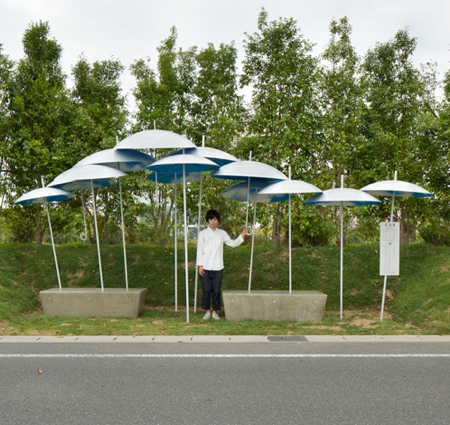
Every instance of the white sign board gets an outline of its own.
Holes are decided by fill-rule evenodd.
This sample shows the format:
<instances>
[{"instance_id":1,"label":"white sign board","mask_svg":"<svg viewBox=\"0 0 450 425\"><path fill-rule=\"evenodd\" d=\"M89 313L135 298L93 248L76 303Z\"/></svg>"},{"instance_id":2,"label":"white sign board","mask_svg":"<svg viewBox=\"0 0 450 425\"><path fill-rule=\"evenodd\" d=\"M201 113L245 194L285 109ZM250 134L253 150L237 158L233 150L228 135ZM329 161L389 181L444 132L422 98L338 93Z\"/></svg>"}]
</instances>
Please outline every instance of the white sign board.
<instances>
[{"instance_id":1,"label":"white sign board","mask_svg":"<svg viewBox=\"0 0 450 425\"><path fill-rule=\"evenodd\" d=\"M380 225L380 276L399 276L400 242L400 223L396 222L382 222Z\"/></svg>"}]
</instances>

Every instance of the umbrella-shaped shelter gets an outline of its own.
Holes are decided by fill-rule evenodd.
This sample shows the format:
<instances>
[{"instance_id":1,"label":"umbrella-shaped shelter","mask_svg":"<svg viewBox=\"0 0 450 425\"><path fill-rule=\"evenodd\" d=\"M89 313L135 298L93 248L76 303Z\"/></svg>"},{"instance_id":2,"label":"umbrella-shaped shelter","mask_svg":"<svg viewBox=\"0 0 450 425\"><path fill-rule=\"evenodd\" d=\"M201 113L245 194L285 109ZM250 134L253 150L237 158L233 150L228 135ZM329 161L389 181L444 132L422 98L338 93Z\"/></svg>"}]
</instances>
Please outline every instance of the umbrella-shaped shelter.
<instances>
[{"instance_id":1,"label":"umbrella-shaped shelter","mask_svg":"<svg viewBox=\"0 0 450 425\"><path fill-rule=\"evenodd\" d=\"M219 149L210 147L204 147L204 136L202 142L202 147L188 148L179 150L171 154L172 155L188 154L200 156L208 159L220 166L226 165L226 164L237 161L238 159L232 155L225 152ZM197 235L200 232L201 212L203 178L202 179L203 174L201 172L199 182L200 182L199 193L198 209L197 228ZM195 276L194 293L194 313L196 312L197 304L198 280L198 268L196 268Z\"/></svg>"},{"instance_id":2,"label":"umbrella-shaped shelter","mask_svg":"<svg viewBox=\"0 0 450 425\"><path fill-rule=\"evenodd\" d=\"M231 180L238 180L242 182L241 186L237 186L232 190L241 192L241 197L245 192L247 205L246 222L246 227L248 227L248 208L251 201L251 194L254 189L257 193L264 185L288 179L284 174L272 166L256 161L247 160L249 161L236 161L222 166L211 174L212 177L217 178ZM254 232L252 232L252 246L250 264L248 291L250 292L251 288L252 266L254 238ZM256 200L255 202L253 228L256 223ZM226 190L221 193L226 196ZM236 194L234 199L239 199Z\"/></svg>"},{"instance_id":3,"label":"umbrella-shaped shelter","mask_svg":"<svg viewBox=\"0 0 450 425\"><path fill-rule=\"evenodd\" d=\"M370 194L380 196L388 196L392 197L391 203L390 220L391 224L393 221L393 215L395 200L396 197L417 197L422 198L431 196L431 193L419 186L415 184L399 180L397 180L397 171L394 172L394 180L389 180L377 182L364 186L361 190ZM380 321L383 321L383 314L384 310L387 281L387 274L384 278L381 309L380 316Z\"/></svg>"},{"instance_id":4,"label":"umbrella-shaped shelter","mask_svg":"<svg viewBox=\"0 0 450 425\"><path fill-rule=\"evenodd\" d=\"M191 173L210 171L218 168L218 165L206 158L194 155L183 155L167 156L147 167L152 171L159 173L182 173L183 191L183 211L184 233L185 257L185 276L186 298L186 320L189 324L189 291L188 268L187 233L187 218L186 195L186 174Z\"/></svg>"},{"instance_id":5,"label":"umbrella-shaped shelter","mask_svg":"<svg viewBox=\"0 0 450 425\"><path fill-rule=\"evenodd\" d=\"M178 260L178 253L177 248L178 242L177 237L178 233L177 210L177 184L183 182L183 173L157 173L153 172L147 175L147 178L152 181L157 181L166 184L174 184L174 277L175 311L176 313L178 310L178 272L177 268ZM192 182L201 181L203 173L199 172L194 172L185 174L185 183Z\"/></svg>"},{"instance_id":6,"label":"umbrella-shaped shelter","mask_svg":"<svg viewBox=\"0 0 450 425\"><path fill-rule=\"evenodd\" d=\"M359 190L343 187L343 176L341 176L341 188L338 188L326 190L307 199L304 203L314 205L332 205L340 207L340 317L342 320L343 310L343 232L343 206L363 206L382 203L379 200L365 192Z\"/></svg>"},{"instance_id":7,"label":"umbrella-shaped shelter","mask_svg":"<svg viewBox=\"0 0 450 425\"><path fill-rule=\"evenodd\" d=\"M94 215L94 226L96 237L97 248L99 267L100 281L102 292L104 289L99 238L98 231L96 206L94 190L95 185L105 187L115 183L114 179L119 178L125 175L125 173L114 168L103 165L81 165L79 166L73 167L57 176L48 186L59 188L65 190L76 190L91 189Z\"/></svg>"},{"instance_id":8,"label":"umbrella-shaped shelter","mask_svg":"<svg viewBox=\"0 0 450 425\"><path fill-rule=\"evenodd\" d=\"M253 183L263 182L268 184L288 179L282 172L271 166L257 161L247 160L249 161L236 161L222 166L211 174L212 177L217 178L231 180L238 180L246 182L248 190L247 207L246 226L248 226L248 208L250 193L250 188Z\"/></svg>"},{"instance_id":9,"label":"umbrella-shaped shelter","mask_svg":"<svg viewBox=\"0 0 450 425\"><path fill-rule=\"evenodd\" d=\"M314 193L322 192L320 189L313 185L300 180L290 180L290 170L289 172L289 179L272 184L262 189L259 194L261 196L283 194L288 195L289 204L288 209L288 222L289 244L289 293L292 293L292 254L291 231L291 194Z\"/></svg>"},{"instance_id":10,"label":"umbrella-shaped shelter","mask_svg":"<svg viewBox=\"0 0 450 425\"><path fill-rule=\"evenodd\" d=\"M78 162L75 166L90 165L95 164L108 166L117 169L126 173L145 170L149 165L155 162L155 158L142 152L131 149L117 149L113 148L100 151L86 157L82 160ZM122 238L124 261L125 287L128 291L128 276L125 237L125 228L123 211L122 190L121 179L118 177L119 190Z\"/></svg>"},{"instance_id":11,"label":"umbrella-shaped shelter","mask_svg":"<svg viewBox=\"0 0 450 425\"><path fill-rule=\"evenodd\" d=\"M248 182L241 182L226 189L221 192L222 195L227 198L244 202L251 202L254 204L253 217L253 228L255 227L256 221L257 202L263 202L267 203L284 201L288 199L288 195L283 194L267 195L260 195L259 191L267 186L267 182L259 181L254 181L250 183L250 188ZM249 271L248 292L251 293L251 286L253 265L254 243L254 231L251 232L252 240Z\"/></svg>"},{"instance_id":12,"label":"umbrella-shaped shelter","mask_svg":"<svg viewBox=\"0 0 450 425\"><path fill-rule=\"evenodd\" d=\"M44 204L48 221L49 229L53 252L59 289L62 287L61 282L53 234L50 216L48 207L48 203L53 202L57 202L71 198L75 195L62 189L47 187L43 187L31 191L23 195L14 202L19 205L40 204Z\"/></svg>"},{"instance_id":13,"label":"umbrella-shaped shelter","mask_svg":"<svg viewBox=\"0 0 450 425\"><path fill-rule=\"evenodd\" d=\"M178 149L194 147L196 145L185 137L171 131L155 129L153 130L144 130L133 134L127 137L117 144L115 148L118 149L154 149L169 148Z\"/></svg>"}]
</instances>

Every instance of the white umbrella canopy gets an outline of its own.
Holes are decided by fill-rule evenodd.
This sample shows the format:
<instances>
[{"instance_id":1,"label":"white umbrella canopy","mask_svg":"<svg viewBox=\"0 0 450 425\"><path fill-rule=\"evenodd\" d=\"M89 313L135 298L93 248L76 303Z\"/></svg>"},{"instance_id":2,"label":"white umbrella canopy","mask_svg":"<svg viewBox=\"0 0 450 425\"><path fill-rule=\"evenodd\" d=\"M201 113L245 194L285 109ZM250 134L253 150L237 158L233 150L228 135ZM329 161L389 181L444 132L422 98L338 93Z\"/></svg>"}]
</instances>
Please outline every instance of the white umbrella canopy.
<instances>
[{"instance_id":1,"label":"white umbrella canopy","mask_svg":"<svg viewBox=\"0 0 450 425\"><path fill-rule=\"evenodd\" d=\"M100 281L102 292L104 288L101 260L100 245L98 231L96 205L94 193L95 184L103 188L115 183L115 179L125 176L126 174L123 172L114 168L103 165L80 165L71 168L57 176L48 186L51 187L56 187L61 189L82 190L90 187L92 195L94 218L94 227L95 231L99 266Z\"/></svg>"},{"instance_id":2,"label":"white umbrella canopy","mask_svg":"<svg viewBox=\"0 0 450 425\"><path fill-rule=\"evenodd\" d=\"M305 201L304 204L319 205L332 205L340 207L340 317L342 320L343 312L343 206L364 206L376 204L380 204L382 202L369 194L356 189L346 188L343 187L343 176L341 176L341 188L329 189L315 195Z\"/></svg>"},{"instance_id":3,"label":"white umbrella canopy","mask_svg":"<svg viewBox=\"0 0 450 425\"><path fill-rule=\"evenodd\" d=\"M179 150L171 154L170 156L174 155L187 154L195 155L207 158L214 162L220 166L225 165L229 163L238 161L238 159L232 155L225 152L219 149L210 147L195 147Z\"/></svg>"},{"instance_id":4,"label":"white umbrella canopy","mask_svg":"<svg viewBox=\"0 0 450 425\"><path fill-rule=\"evenodd\" d=\"M393 215L395 200L396 197L410 197L421 198L430 197L431 193L418 185L400 180L397 180L397 171L394 172L394 180L389 180L377 182L365 186L360 190L378 196L387 196L392 197L390 217L390 222L393 223ZM382 295L382 300L380 314L380 321L382 321L384 312L386 288L387 284L387 275L385 275L384 279Z\"/></svg>"},{"instance_id":5,"label":"white umbrella canopy","mask_svg":"<svg viewBox=\"0 0 450 425\"><path fill-rule=\"evenodd\" d=\"M288 197L289 203L288 223L289 233L289 293L292 293L292 256L291 223L291 194L314 193L323 192L319 188L309 183L299 180L293 180L289 179L274 183L262 189L258 196L269 196L284 195Z\"/></svg>"},{"instance_id":6,"label":"white umbrella canopy","mask_svg":"<svg viewBox=\"0 0 450 425\"><path fill-rule=\"evenodd\" d=\"M38 188L24 194L17 199L15 203L19 205L40 204L56 202L69 199L75 196L74 194L68 191L56 188L48 187L44 187L42 188Z\"/></svg>"},{"instance_id":7,"label":"white umbrella canopy","mask_svg":"<svg viewBox=\"0 0 450 425\"><path fill-rule=\"evenodd\" d=\"M362 206L375 204L379 204L382 202L367 193L366 193L356 189L346 188L337 188L326 190L307 199L304 203L314 205L357 206Z\"/></svg>"},{"instance_id":8,"label":"white umbrella canopy","mask_svg":"<svg viewBox=\"0 0 450 425\"><path fill-rule=\"evenodd\" d=\"M158 173L167 173L182 174L183 192L183 211L184 233L185 259L185 276L186 298L186 322L189 323L189 284L188 273L187 228L186 185L186 174L193 173L204 172L214 170L219 167L217 164L206 158L189 154L185 154L183 155L179 155L167 156L157 161L148 167L151 170Z\"/></svg>"},{"instance_id":9,"label":"white umbrella canopy","mask_svg":"<svg viewBox=\"0 0 450 425\"><path fill-rule=\"evenodd\" d=\"M60 291L62 288L56 252L50 216L47 203L54 202L58 202L72 198L75 195L65 190L48 187L43 187L31 191L19 197L15 202L16 204L21 205L40 204L44 204L47 216L51 241L55 264L58 284Z\"/></svg>"},{"instance_id":10,"label":"white umbrella canopy","mask_svg":"<svg viewBox=\"0 0 450 425\"><path fill-rule=\"evenodd\" d=\"M124 172L132 172L145 170L147 167L155 161L154 157L145 153L131 149L117 149L113 148L100 151L90 155L78 162L75 166L92 165L103 165L111 167ZM127 291L129 287L128 280L126 251L125 238L125 228L123 211L122 190L121 179L118 177L119 190L122 238L124 261L125 286Z\"/></svg>"},{"instance_id":11,"label":"white umbrella canopy","mask_svg":"<svg viewBox=\"0 0 450 425\"><path fill-rule=\"evenodd\" d=\"M288 179L282 172L271 166L257 161L247 160L249 161L236 161L222 166L211 174L211 177L232 180L242 180L246 181L250 179L253 181L259 179L268 182L274 182Z\"/></svg>"},{"instance_id":12,"label":"white umbrella canopy","mask_svg":"<svg viewBox=\"0 0 450 425\"><path fill-rule=\"evenodd\" d=\"M419 186L415 184L399 180L387 180L373 183L363 187L359 190L378 196L403 197L416 197L420 198L425 197L430 197L431 193Z\"/></svg>"},{"instance_id":13,"label":"white umbrella canopy","mask_svg":"<svg viewBox=\"0 0 450 425\"><path fill-rule=\"evenodd\" d=\"M76 166L97 164L98 165L103 165L118 169L124 172L132 172L145 170L151 164L157 160L154 157L143 152L132 149L122 149L112 148L97 152L86 157L77 163Z\"/></svg>"},{"instance_id":14,"label":"white umbrella canopy","mask_svg":"<svg viewBox=\"0 0 450 425\"><path fill-rule=\"evenodd\" d=\"M127 137L117 144L115 148L118 149L151 149L172 148L176 149L194 147L196 145L185 137L171 131L156 129L153 130L144 130L133 134Z\"/></svg>"},{"instance_id":15,"label":"white umbrella canopy","mask_svg":"<svg viewBox=\"0 0 450 425\"><path fill-rule=\"evenodd\" d=\"M47 185L50 187L56 187L67 191L90 189L93 187L105 187L116 184L116 178L126 175L125 173L114 168L103 165L89 164L73 167L57 176L52 182Z\"/></svg>"}]
</instances>

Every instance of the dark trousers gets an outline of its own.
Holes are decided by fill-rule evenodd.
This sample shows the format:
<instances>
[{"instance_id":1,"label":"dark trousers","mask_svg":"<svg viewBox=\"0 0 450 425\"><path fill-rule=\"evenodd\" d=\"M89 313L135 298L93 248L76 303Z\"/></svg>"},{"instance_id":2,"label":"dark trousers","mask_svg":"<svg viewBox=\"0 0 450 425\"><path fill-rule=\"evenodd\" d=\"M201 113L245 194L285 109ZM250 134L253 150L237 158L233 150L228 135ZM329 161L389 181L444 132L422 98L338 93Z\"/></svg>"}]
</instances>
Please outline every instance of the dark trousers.
<instances>
[{"instance_id":1,"label":"dark trousers","mask_svg":"<svg viewBox=\"0 0 450 425\"><path fill-rule=\"evenodd\" d=\"M223 270L204 270L204 274L201 278L202 286L202 308L209 311L211 304L211 295L212 297L212 303L213 311L218 311L221 309L220 298L220 294L222 283Z\"/></svg>"}]
</instances>

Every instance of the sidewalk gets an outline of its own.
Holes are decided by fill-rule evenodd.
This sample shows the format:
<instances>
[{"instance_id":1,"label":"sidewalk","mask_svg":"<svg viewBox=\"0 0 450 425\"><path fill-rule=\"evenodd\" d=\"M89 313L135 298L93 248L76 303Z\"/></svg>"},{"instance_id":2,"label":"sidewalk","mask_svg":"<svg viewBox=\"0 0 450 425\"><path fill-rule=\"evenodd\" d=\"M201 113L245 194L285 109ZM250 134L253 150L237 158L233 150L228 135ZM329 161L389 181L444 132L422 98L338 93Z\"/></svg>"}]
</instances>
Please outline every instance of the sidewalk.
<instances>
[{"instance_id":1,"label":"sidewalk","mask_svg":"<svg viewBox=\"0 0 450 425\"><path fill-rule=\"evenodd\" d=\"M225 335L215 336L204 336L200 335L188 336L172 336L168 335L146 336L125 336L0 336L0 343L108 343L219 343L269 343L296 342L300 343L309 342L341 343L352 342L450 342L450 335L346 335L332 336L322 335L290 336L229 336Z\"/></svg>"}]
</instances>

